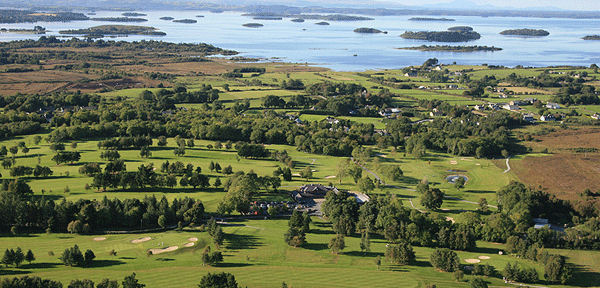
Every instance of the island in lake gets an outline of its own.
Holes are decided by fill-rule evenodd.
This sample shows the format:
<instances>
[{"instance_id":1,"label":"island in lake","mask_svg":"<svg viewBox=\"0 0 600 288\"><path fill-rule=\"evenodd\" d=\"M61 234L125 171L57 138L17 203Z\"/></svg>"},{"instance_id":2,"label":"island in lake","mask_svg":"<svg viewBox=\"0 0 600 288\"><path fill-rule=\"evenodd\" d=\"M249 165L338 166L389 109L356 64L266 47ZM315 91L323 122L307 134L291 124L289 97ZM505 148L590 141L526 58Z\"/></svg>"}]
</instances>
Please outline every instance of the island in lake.
<instances>
[{"instance_id":1,"label":"island in lake","mask_svg":"<svg viewBox=\"0 0 600 288\"><path fill-rule=\"evenodd\" d=\"M281 20L284 18L277 16L257 16L252 18L255 20Z\"/></svg>"},{"instance_id":2,"label":"island in lake","mask_svg":"<svg viewBox=\"0 0 600 288\"><path fill-rule=\"evenodd\" d=\"M203 18L206 16L202 15L197 15L195 17L199 18Z\"/></svg>"},{"instance_id":3,"label":"island in lake","mask_svg":"<svg viewBox=\"0 0 600 288\"><path fill-rule=\"evenodd\" d=\"M358 28L354 30L354 32L359 33L371 34L384 33L388 33L374 28L368 28L364 27L362 28Z\"/></svg>"},{"instance_id":4,"label":"island in lake","mask_svg":"<svg viewBox=\"0 0 600 288\"><path fill-rule=\"evenodd\" d=\"M243 24L242 26L250 28L259 28L264 26L263 24L257 23L245 23L247 24Z\"/></svg>"},{"instance_id":5,"label":"island in lake","mask_svg":"<svg viewBox=\"0 0 600 288\"><path fill-rule=\"evenodd\" d=\"M300 18L296 18L291 20L293 22L301 23L306 21L305 20Z\"/></svg>"},{"instance_id":6,"label":"island in lake","mask_svg":"<svg viewBox=\"0 0 600 288\"><path fill-rule=\"evenodd\" d=\"M424 40L432 42L466 42L480 39L481 35L474 31L425 31L415 32L407 31L400 36L405 39Z\"/></svg>"},{"instance_id":7,"label":"island in lake","mask_svg":"<svg viewBox=\"0 0 600 288\"><path fill-rule=\"evenodd\" d=\"M2 28L0 30L2 32L7 32L23 34L45 34L47 30L44 27L40 26L36 26L32 29L24 29L14 28L10 29Z\"/></svg>"},{"instance_id":8,"label":"island in lake","mask_svg":"<svg viewBox=\"0 0 600 288\"><path fill-rule=\"evenodd\" d=\"M330 25L330 23L322 21L323 22L318 22L314 24L324 26Z\"/></svg>"},{"instance_id":9,"label":"island in lake","mask_svg":"<svg viewBox=\"0 0 600 288\"><path fill-rule=\"evenodd\" d=\"M600 35L589 35L582 38L584 40L600 40Z\"/></svg>"},{"instance_id":10,"label":"island in lake","mask_svg":"<svg viewBox=\"0 0 600 288\"><path fill-rule=\"evenodd\" d=\"M441 21L448 22L455 21L455 19L447 18L440 18L422 17L414 17L407 20L412 21Z\"/></svg>"},{"instance_id":11,"label":"island in lake","mask_svg":"<svg viewBox=\"0 0 600 288\"><path fill-rule=\"evenodd\" d=\"M149 20L142 18L118 17L99 17L97 18L92 18L89 20L96 21L115 22L145 22Z\"/></svg>"},{"instance_id":12,"label":"island in lake","mask_svg":"<svg viewBox=\"0 0 600 288\"><path fill-rule=\"evenodd\" d=\"M45 22L65 22L83 20L89 20L89 17L81 13L65 12L57 12L47 13L30 10L1 9L0 9L0 23L22 23Z\"/></svg>"},{"instance_id":13,"label":"island in lake","mask_svg":"<svg viewBox=\"0 0 600 288\"><path fill-rule=\"evenodd\" d=\"M291 18L309 20L337 21L361 21L374 20L374 18L367 17L361 16L348 15L338 14L325 15L317 14L287 14L265 13L246 13L241 16L247 16L254 17L255 20L258 17L281 18ZM272 19L266 19L269 20L274 20ZM298 22L297 20L293 22Z\"/></svg>"},{"instance_id":14,"label":"island in lake","mask_svg":"<svg viewBox=\"0 0 600 288\"><path fill-rule=\"evenodd\" d=\"M165 16L167 17L162 17L158 19L163 20L165 20L170 21L176 19L173 17Z\"/></svg>"},{"instance_id":15,"label":"island in lake","mask_svg":"<svg viewBox=\"0 0 600 288\"><path fill-rule=\"evenodd\" d=\"M402 50L410 50L429 51L452 52L481 52L483 51L488 52L501 51L502 48L491 46L462 46L440 45L423 45L421 46L396 48Z\"/></svg>"},{"instance_id":16,"label":"island in lake","mask_svg":"<svg viewBox=\"0 0 600 288\"><path fill-rule=\"evenodd\" d=\"M132 35L141 35L160 36L164 36L167 34L156 29L157 28L146 26L122 25L102 25L93 27L81 29L63 30L59 31L60 34L75 35L83 35L93 37L101 37L105 35L119 35L123 36Z\"/></svg>"},{"instance_id":17,"label":"island in lake","mask_svg":"<svg viewBox=\"0 0 600 288\"><path fill-rule=\"evenodd\" d=\"M189 19L177 19L179 20L174 20L171 22L179 23L192 24L197 23L197 20Z\"/></svg>"},{"instance_id":18,"label":"island in lake","mask_svg":"<svg viewBox=\"0 0 600 288\"><path fill-rule=\"evenodd\" d=\"M147 16L147 14L134 12L126 12L121 14L123 16L130 17L134 17Z\"/></svg>"},{"instance_id":19,"label":"island in lake","mask_svg":"<svg viewBox=\"0 0 600 288\"><path fill-rule=\"evenodd\" d=\"M469 26L455 26L447 29L449 31L455 31L466 32L473 31L473 28Z\"/></svg>"},{"instance_id":20,"label":"island in lake","mask_svg":"<svg viewBox=\"0 0 600 288\"><path fill-rule=\"evenodd\" d=\"M548 31L540 29L511 29L500 32L500 34L504 35L521 36L548 36L550 33Z\"/></svg>"}]
</instances>

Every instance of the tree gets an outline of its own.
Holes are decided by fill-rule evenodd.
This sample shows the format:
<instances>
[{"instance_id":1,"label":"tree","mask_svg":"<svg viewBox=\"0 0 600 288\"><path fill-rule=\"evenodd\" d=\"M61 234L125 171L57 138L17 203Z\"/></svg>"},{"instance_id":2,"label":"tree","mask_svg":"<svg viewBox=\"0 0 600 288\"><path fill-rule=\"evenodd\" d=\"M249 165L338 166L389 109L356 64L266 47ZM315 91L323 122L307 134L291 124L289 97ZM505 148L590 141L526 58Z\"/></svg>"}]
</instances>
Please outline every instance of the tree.
<instances>
[{"instance_id":1,"label":"tree","mask_svg":"<svg viewBox=\"0 0 600 288\"><path fill-rule=\"evenodd\" d=\"M13 159L18 152L19 150L19 147L17 146L13 146L9 148L9 152L13 155Z\"/></svg>"},{"instance_id":2,"label":"tree","mask_svg":"<svg viewBox=\"0 0 600 288\"><path fill-rule=\"evenodd\" d=\"M570 268L566 262L564 257L560 255L551 255L546 259L544 267L545 268L544 272L544 276L547 281L557 283L565 284L569 281L572 276L572 272Z\"/></svg>"},{"instance_id":3,"label":"tree","mask_svg":"<svg viewBox=\"0 0 600 288\"><path fill-rule=\"evenodd\" d=\"M456 180L454 184L454 187L458 190L462 189L464 187L465 183L465 178L461 176L459 176Z\"/></svg>"},{"instance_id":4,"label":"tree","mask_svg":"<svg viewBox=\"0 0 600 288\"><path fill-rule=\"evenodd\" d=\"M11 266L14 262L14 251L12 250L6 249L2 259L2 264L4 264L7 268L10 264Z\"/></svg>"},{"instance_id":5,"label":"tree","mask_svg":"<svg viewBox=\"0 0 600 288\"><path fill-rule=\"evenodd\" d=\"M370 252L370 240L368 231L364 231L361 233L361 237L360 248L362 252Z\"/></svg>"},{"instance_id":6,"label":"tree","mask_svg":"<svg viewBox=\"0 0 600 288\"><path fill-rule=\"evenodd\" d=\"M288 230L284 235L284 239L286 243L290 246L297 247L305 244L305 234L308 230L308 226L310 222L310 218L308 214L304 215L299 212L298 210L294 210L288 222L288 226L289 226Z\"/></svg>"},{"instance_id":7,"label":"tree","mask_svg":"<svg viewBox=\"0 0 600 288\"><path fill-rule=\"evenodd\" d=\"M480 211L485 213L487 212L489 208L488 207L488 203L486 198L480 198L479 203L479 209L482 210Z\"/></svg>"},{"instance_id":8,"label":"tree","mask_svg":"<svg viewBox=\"0 0 600 288\"><path fill-rule=\"evenodd\" d=\"M161 147L163 147L167 145L167 138L164 136L160 136L159 138L158 136L158 140L157 145Z\"/></svg>"},{"instance_id":9,"label":"tree","mask_svg":"<svg viewBox=\"0 0 600 288\"><path fill-rule=\"evenodd\" d=\"M238 285L233 274L222 272L220 273L208 273L207 275L203 276L198 287L201 288L238 288ZM123 287L126 288L128 287Z\"/></svg>"},{"instance_id":10,"label":"tree","mask_svg":"<svg viewBox=\"0 0 600 288\"><path fill-rule=\"evenodd\" d=\"M454 271L453 276L454 274L455 279L457 282L461 282L462 281L464 277L464 273L463 271L459 269L459 270Z\"/></svg>"},{"instance_id":11,"label":"tree","mask_svg":"<svg viewBox=\"0 0 600 288\"><path fill-rule=\"evenodd\" d=\"M165 216L166 215L160 215L158 218L158 225L163 229L165 228L167 224L167 220Z\"/></svg>"},{"instance_id":12,"label":"tree","mask_svg":"<svg viewBox=\"0 0 600 288\"><path fill-rule=\"evenodd\" d=\"M337 177L340 184L341 184L344 177L348 174L347 171L347 170L350 165L350 159L346 158L339 162L337 168L337 172L336 177Z\"/></svg>"},{"instance_id":13,"label":"tree","mask_svg":"<svg viewBox=\"0 0 600 288\"><path fill-rule=\"evenodd\" d=\"M52 143L50 146L50 148L51 150L56 152L57 151L61 151L65 150L65 145L62 143Z\"/></svg>"},{"instance_id":14,"label":"tree","mask_svg":"<svg viewBox=\"0 0 600 288\"><path fill-rule=\"evenodd\" d=\"M173 175L167 175L165 178L165 185L170 188L172 188L177 185L177 178Z\"/></svg>"},{"instance_id":15,"label":"tree","mask_svg":"<svg viewBox=\"0 0 600 288\"><path fill-rule=\"evenodd\" d=\"M13 263L14 263L16 267L20 267L18 266L25 260L25 256L21 248L19 247L18 246L16 250L14 253L13 259Z\"/></svg>"},{"instance_id":16,"label":"tree","mask_svg":"<svg viewBox=\"0 0 600 288\"><path fill-rule=\"evenodd\" d=\"M401 265L407 265L412 263L416 260L415 254L411 245L406 241L402 241L398 244L392 245L388 244L385 255L387 260L394 264Z\"/></svg>"},{"instance_id":17,"label":"tree","mask_svg":"<svg viewBox=\"0 0 600 288\"><path fill-rule=\"evenodd\" d=\"M213 185L216 188L220 187L222 184L222 183L219 177L217 177L214 182Z\"/></svg>"},{"instance_id":18,"label":"tree","mask_svg":"<svg viewBox=\"0 0 600 288\"><path fill-rule=\"evenodd\" d=\"M470 280L470 287L473 288L488 288L488 285L486 281L479 277L476 277Z\"/></svg>"},{"instance_id":19,"label":"tree","mask_svg":"<svg viewBox=\"0 0 600 288\"><path fill-rule=\"evenodd\" d=\"M310 166L306 166L305 168L300 171L300 175L301 177L306 179L306 181L313 177L312 168Z\"/></svg>"},{"instance_id":20,"label":"tree","mask_svg":"<svg viewBox=\"0 0 600 288\"><path fill-rule=\"evenodd\" d=\"M215 164L212 160L209 165L209 170L212 172L215 168Z\"/></svg>"},{"instance_id":21,"label":"tree","mask_svg":"<svg viewBox=\"0 0 600 288\"><path fill-rule=\"evenodd\" d=\"M143 146L145 147L141 147L140 152L140 156L143 158L150 158L152 155L152 153L148 147L149 146Z\"/></svg>"},{"instance_id":22,"label":"tree","mask_svg":"<svg viewBox=\"0 0 600 288\"><path fill-rule=\"evenodd\" d=\"M396 181L400 181L404 175L403 172L403 171L399 165L395 165L393 166L386 166L382 169L384 169L384 173L388 178L389 180Z\"/></svg>"},{"instance_id":23,"label":"tree","mask_svg":"<svg viewBox=\"0 0 600 288\"><path fill-rule=\"evenodd\" d=\"M119 288L119 284L116 280L104 279L98 283L96 287L97 288Z\"/></svg>"},{"instance_id":24,"label":"tree","mask_svg":"<svg viewBox=\"0 0 600 288\"><path fill-rule=\"evenodd\" d=\"M221 227L219 226L217 226L213 236L213 240L218 250L223 244L224 238L224 234Z\"/></svg>"},{"instance_id":25,"label":"tree","mask_svg":"<svg viewBox=\"0 0 600 288\"><path fill-rule=\"evenodd\" d=\"M350 164L352 165L347 166L347 172L353 179L355 183L359 183L357 182L362 178L362 174L363 170L361 166L354 164Z\"/></svg>"},{"instance_id":26,"label":"tree","mask_svg":"<svg viewBox=\"0 0 600 288\"><path fill-rule=\"evenodd\" d=\"M367 193L371 192L375 189L375 185L373 181L368 177L364 177L360 179L357 185L358 185L358 189L360 192Z\"/></svg>"},{"instance_id":27,"label":"tree","mask_svg":"<svg viewBox=\"0 0 600 288\"><path fill-rule=\"evenodd\" d=\"M79 173L87 176L90 177L94 176L94 175L102 172L102 170L99 164L97 163L86 163L79 168Z\"/></svg>"},{"instance_id":28,"label":"tree","mask_svg":"<svg viewBox=\"0 0 600 288\"><path fill-rule=\"evenodd\" d=\"M214 168L217 173L220 173L221 169L221 165L217 162L216 161Z\"/></svg>"},{"instance_id":29,"label":"tree","mask_svg":"<svg viewBox=\"0 0 600 288\"><path fill-rule=\"evenodd\" d=\"M184 156L185 154L185 147L179 147L175 149L174 150L174 154L179 157Z\"/></svg>"},{"instance_id":30,"label":"tree","mask_svg":"<svg viewBox=\"0 0 600 288\"><path fill-rule=\"evenodd\" d=\"M123 288L142 288L146 286L145 284L141 284L137 278L136 280L136 273L132 273L131 275L125 277L122 283Z\"/></svg>"},{"instance_id":31,"label":"tree","mask_svg":"<svg viewBox=\"0 0 600 288\"><path fill-rule=\"evenodd\" d=\"M259 144L252 144L244 143L238 147L238 154L240 157L247 158L265 158L270 156L270 152L263 145Z\"/></svg>"},{"instance_id":32,"label":"tree","mask_svg":"<svg viewBox=\"0 0 600 288\"><path fill-rule=\"evenodd\" d=\"M328 247L332 252L333 254L337 254L345 248L345 246L344 235L340 234L337 234L336 236L331 239L328 245Z\"/></svg>"},{"instance_id":33,"label":"tree","mask_svg":"<svg viewBox=\"0 0 600 288\"><path fill-rule=\"evenodd\" d=\"M67 230L69 232L72 234L74 233L78 234L83 232L83 223L79 220L75 220L68 223Z\"/></svg>"},{"instance_id":34,"label":"tree","mask_svg":"<svg viewBox=\"0 0 600 288\"><path fill-rule=\"evenodd\" d=\"M60 258L59 256L59 259L67 266L83 266L85 262L85 259L83 255L76 244L73 247L65 249Z\"/></svg>"},{"instance_id":35,"label":"tree","mask_svg":"<svg viewBox=\"0 0 600 288\"><path fill-rule=\"evenodd\" d=\"M219 251L211 252L210 246L208 246L204 249L202 257L203 265L206 265L213 266L223 261L223 257L221 252Z\"/></svg>"},{"instance_id":36,"label":"tree","mask_svg":"<svg viewBox=\"0 0 600 288\"><path fill-rule=\"evenodd\" d=\"M231 165L229 165L224 168L223 169L223 174L224 174L228 175L233 174L233 170Z\"/></svg>"},{"instance_id":37,"label":"tree","mask_svg":"<svg viewBox=\"0 0 600 288\"><path fill-rule=\"evenodd\" d=\"M68 288L94 288L94 282L88 279L78 280L77 278L76 280L72 280L68 286Z\"/></svg>"},{"instance_id":38,"label":"tree","mask_svg":"<svg viewBox=\"0 0 600 288\"><path fill-rule=\"evenodd\" d=\"M440 189L436 188L432 188L425 191L425 192L421 197L421 204L428 209L432 210L436 210L440 208L443 204L444 194Z\"/></svg>"},{"instance_id":39,"label":"tree","mask_svg":"<svg viewBox=\"0 0 600 288\"><path fill-rule=\"evenodd\" d=\"M30 264L34 261L35 261L35 257L32 251L32 250L29 249L26 254L25 256L25 260Z\"/></svg>"},{"instance_id":40,"label":"tree","mask_svg":"<svg viewBox=\"0 0 600 288\"><path fill-rule=\"evenodd\" d=\"M456 253L450 249L444 248L438 248L431 254L430 258L431 264L436 268L446 272L452 272L456 271L459 267L459 259Z\"/></svg>"}]
</instances>

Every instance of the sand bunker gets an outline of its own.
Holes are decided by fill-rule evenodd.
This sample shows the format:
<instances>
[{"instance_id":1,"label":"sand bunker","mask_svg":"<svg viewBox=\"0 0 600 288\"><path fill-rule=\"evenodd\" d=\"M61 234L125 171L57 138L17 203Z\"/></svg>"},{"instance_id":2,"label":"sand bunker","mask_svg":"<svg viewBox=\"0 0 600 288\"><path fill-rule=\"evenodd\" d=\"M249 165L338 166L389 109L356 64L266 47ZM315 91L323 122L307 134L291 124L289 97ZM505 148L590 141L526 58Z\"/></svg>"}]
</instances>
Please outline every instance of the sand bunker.
<instances>
[{"instance_id":1,"label":"sand bunker","mask_svg":"<svg viewBox=\"0 0 600 288\"><path fill-rule=\"evenodd\" d=\"M151 237L146 237L137 239L131 241L131 243L136 244L146 242L151 240Z\"/></svg>"},{"instance_id":2,"label":"sand bunker","mask_svg":"<svg viewBox=\"0 0 600 288\"><path fill-rule=\"evenodd\" d=\"M452 221L450 222L455 223L455 219L451 217L446 216L446 218L444 218L448 221Z\"/></svg>"},{"instance_id":3,"label":"sand bunker","mask_svg":"<svg viewBox=\"0 0 600 288\"><path fill-rule=\"evenodd\" d=\"M106 240L106 237L97 237L93 238L93 241L102 241Z\"/></svg>"},{"instance_id":4,"label":"sand bunker","mask_svg":"<svg viewBox=\"0 0 600 288\"><path fill-rule=\"evenodd\" d=\"M450 161L450 164L455 165L459 164L457 163L459 162L452 160L454 161Z\"/></svg>"},{"instance_id":5,"label":"sand bunker","mask_svg":"<svg viewBox=\"0 0 600 288\"><path fill-rule=\"evenodd\" d=\"M197 242L198 240L198 238L194 237L190 238L188 238L188 241L193 242Z\"/></svg>"},{"instance_id":6,"label":"sand bunker","mask_svg":"<svg viewBox=\"0 0 600 288\"><path fill-rule=\"evenodd\" d=\"M185 247L192 247L196 244L193 242L189 242L183 245Z\"/></svg>"},{"instance_id":7,"label":"sand bunker","mask_svg":"<svg viewBox=\"0 0 600 288\"><path fill-rule=\"evenodd\" d=\"M488 256L479 256L478 258L482 260L487 260L491 258Z\"/></svg>"},{"instance_id":8,"label":"sand bunker","mask_svg":"<svg viewBox=\"0 0 600 288\"><path fill-rule=\"evenodd\" d=\"M464 261L471 264L479 263L482 261L478 259L464 259Z\"/></svg>"},{"instance_id":9,"label":"sand bunker","mask_svg":"<svg viewBox=\"0 0 600 288\"><path fill-rule=\"evenodd\" d=\"M332 179L337 177L334 175L330 176L326 176L325 179Z\"/></svg>"},{"instance_id":10,"label":"sand bunker","mask_svg":"<svg viewBox=\"0 0 600 288\"><path fill-rule=\"evenodd\" d=\"M291 174L293 175L291 176L300 177L302 176L298 173L294 173L295 174Z\"/></svg>"},{"instance_id":11,"label":"sand bunker","mask_svg":"<svg viewBox=\"0 0 600 288\"><path fill-rule=\"evenodd\" d=\"M172 246L162 249L152 249L148 250L151 251L152 255L156 255L168 252L171 252L176 250L180 247L176 246Z\"/></svg>"}]
</instances>

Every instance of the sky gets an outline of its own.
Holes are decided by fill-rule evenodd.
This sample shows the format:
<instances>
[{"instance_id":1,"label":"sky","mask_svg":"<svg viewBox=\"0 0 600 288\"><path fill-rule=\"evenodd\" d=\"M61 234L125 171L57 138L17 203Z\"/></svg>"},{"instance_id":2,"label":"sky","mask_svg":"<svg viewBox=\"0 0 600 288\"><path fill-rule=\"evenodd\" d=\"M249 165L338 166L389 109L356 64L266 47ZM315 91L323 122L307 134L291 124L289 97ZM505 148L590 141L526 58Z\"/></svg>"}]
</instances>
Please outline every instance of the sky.
<instances>
[{"instance_id":1,"label":"sky","mask_svg":"<svg viewBox=\"0 0 600 288\"><path fill-rule=\"evenodd\" d=\"M331 4L342 7L366 6L389 7L406 7L404 6L434 8L439 5L440 8L446 8L450 7L460 9L483 9L492 7L496 8L515 9L524 9L549 10L559 9L572 10L582 10L589 11L600 10L600 0L298 0L292 1L288 0L286 4L291 5L302 3L308 3L316 5ZM254 0L257 2L272 2L277 0Z\"/></svg>"},{"instance_id":2,"label":"sky","mask_svg":"<svg viewBox=\"0 0 600 288\"><path fill-rule=\"evenodd\" d=\"M516 8L535 8L539 7L544 8L552 7L570 10L600 10L600 0L473 0L469 1L479 5L491 5L499 7ZM455 2L452 0L388 0L384 2L394 3L404 5L417 6L444 3ZM381 1L373 1L377 3ZM463 2L462 0L457 2Z\"/></svg>"}]
</instances>

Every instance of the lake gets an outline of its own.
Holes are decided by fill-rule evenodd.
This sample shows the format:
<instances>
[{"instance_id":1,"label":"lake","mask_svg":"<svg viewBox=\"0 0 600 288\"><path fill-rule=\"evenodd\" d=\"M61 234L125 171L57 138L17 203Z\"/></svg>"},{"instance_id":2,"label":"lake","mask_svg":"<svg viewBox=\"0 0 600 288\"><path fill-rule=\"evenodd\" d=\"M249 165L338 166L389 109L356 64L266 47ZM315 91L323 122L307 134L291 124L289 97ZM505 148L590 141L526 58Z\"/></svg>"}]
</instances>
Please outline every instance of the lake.
<instances>
[{"instance_id":1,"label":"lake","mask_svg":"<svg viewBox=\"0 0 600 288\"><path fill-rule=\"evenodd\" d=\"M585 41L580 38L587 35L600 34L600 20L497 17L449 17L457 20L452 22L430 22L408 21L412 16L375 16L375 20L367 21L337 22L331 21L329 26L314 25L322 20L307 20L302 23L296 23L287 18L280 20L255 20L238 12L213 13L206 11L136 11L148 14L148 22L128 23L90 21L21 23L17 24L0 24L1 28L32 28L35 24L51 30L45 35L59 35L58 30L86 28L99 25L112 24L153 26L166 33L166 36L130 36L109 39L130 41L148 39L172 42L207 43L223 48L239 51L241 56L263 58L272 61L307 63L340 71L361 71L371 69L389 69L422 64L426 59L436 57L443 63L452 63L472 65L481 64L512 66L520 65L527 66L579 65L588 66L593 63L600 63L600 41ZM440 43L402 39L399 35L406 31L443 31L450 26L470 26L482 36L480 40L463 43ZM503 51L462 53L442 52L429 52L394 49L400 47L424 45L480 45L501 47ZM548 37L525 37L503 36L498 32L515 28L545 29L551 33ZM10 33L0 33L0 41L24 39L36 39L41 35L33 35ZM359 34L352 31L360 27L372 27L389 33L387 34ZM158 19L167 15L179 19L188 18L198 20L195 24L176 23ZM119 17L122 12L106 11L97 11L95 17ZM250 22L265 24L260 28L248 28L241 25ZM196 17L203 14L204 18Z\"/></svg>"}]
</instances>

